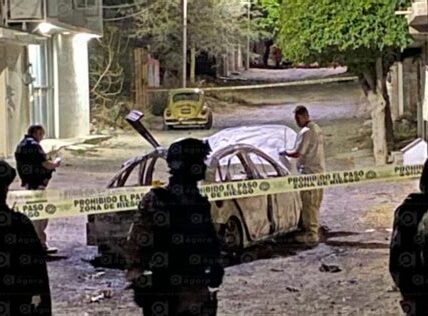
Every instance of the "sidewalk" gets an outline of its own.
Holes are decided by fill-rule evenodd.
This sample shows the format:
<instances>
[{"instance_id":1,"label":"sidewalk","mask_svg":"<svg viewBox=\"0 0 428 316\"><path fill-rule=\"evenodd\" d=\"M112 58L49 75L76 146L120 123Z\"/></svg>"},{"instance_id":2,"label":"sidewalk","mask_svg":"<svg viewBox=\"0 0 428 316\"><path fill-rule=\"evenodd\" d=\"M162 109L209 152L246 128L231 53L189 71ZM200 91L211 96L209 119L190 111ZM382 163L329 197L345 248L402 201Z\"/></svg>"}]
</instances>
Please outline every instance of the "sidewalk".
<instances>
[{"instance_id":1,"label":"sidewalk","mask_svg":"<svg viewBox=\"0 0 428 316\"><path fill-rule=\"evenodd\" d=\"M91 135L79 138L61 139L46 139L42 140L41 145L44 150L48 156L54 156L64 149L79 150L85 151L94 148L99 144L103 142L112 138L112 136L108 135ZM5 159L8 163L14 166L15 164L15 159L12 154L12 156Z\"/></svg>"}]
</instances>

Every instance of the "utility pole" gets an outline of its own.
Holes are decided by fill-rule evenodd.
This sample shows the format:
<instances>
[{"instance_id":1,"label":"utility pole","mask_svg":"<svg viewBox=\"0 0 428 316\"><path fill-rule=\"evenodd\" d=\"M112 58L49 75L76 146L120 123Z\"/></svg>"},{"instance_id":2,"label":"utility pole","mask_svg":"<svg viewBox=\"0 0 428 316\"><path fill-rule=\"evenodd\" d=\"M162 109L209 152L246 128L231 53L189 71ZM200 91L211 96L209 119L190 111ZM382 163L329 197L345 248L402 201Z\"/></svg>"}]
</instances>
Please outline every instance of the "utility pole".
<instances>
[{"instance_id":1,"label":"utility pole","mask_svg":"<svg viewBox=\"0 0 428 316\"><path fill-rule=\"evenodd\" d=\"M187 0L182 0L183 2L183 59L182 80L182 87L186 89L187 75Z\"/></svg>"},{"instance_id":2,"label":"utility pole","mask_svg":"<svg viewBox=\"0 0 428 316\"><path fill-rule=\"evenodd\" d=\"M250 41L251 23L251 0L248 0L247 5L247 30L248 34L247 35L247 46L246 59L246 63L245 67L247 71L248 70L250 69Z\"/></svg>"}]
</instances>

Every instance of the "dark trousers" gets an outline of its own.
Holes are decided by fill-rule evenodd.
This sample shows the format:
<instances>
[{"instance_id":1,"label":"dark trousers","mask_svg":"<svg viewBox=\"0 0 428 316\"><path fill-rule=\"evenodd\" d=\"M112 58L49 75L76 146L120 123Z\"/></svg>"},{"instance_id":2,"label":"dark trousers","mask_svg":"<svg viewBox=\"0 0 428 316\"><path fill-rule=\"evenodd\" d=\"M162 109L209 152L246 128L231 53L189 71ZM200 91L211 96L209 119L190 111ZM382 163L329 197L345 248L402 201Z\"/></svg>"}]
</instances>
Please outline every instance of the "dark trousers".
<instances>
[{"instance_id":1,"label":"dark trousers","mask_svg":"<svg viewBox=\"0 0 428 316\"><path fill-rule=\"evenodd\" d=\"M408 297L403 297L403 299L400 303L402 308L404 312L407 316L427 316L428 314L428 296L419 296L415 297L411 296L406 296Z\"/></svg>"},{"instance_id":2,"label":"dark trousers","mask_svg":"<svg viewBox=\"0 0 428 316\"><path fill-rule=\"evenodd\" d=\"M47 237L46 232L45 232L48 225L48 219L44 219L40 220L33 220L32 222L35 230L43 247L43 248L47 249L48 248L47 243ZM46 185L30 184L26 185L26 189L29 190L45 190L48 183L48 181L46 181Z\"/></svg>"},{"instance_id":3,"label":"dark trousers","mask_svg":"<svg viewBox=\"0 0 428 316\"><path fill-rule=\"evenodd\" d=\"M217 313L217 300L216 293L210 293L207 288L193 288L191 289L184 289L179 291L169 292L164 291L163 293L146 291L142 293L135 292L135 298L138 305L143 308L143 316L215 316Z\"/></svg>"}]
</instances>

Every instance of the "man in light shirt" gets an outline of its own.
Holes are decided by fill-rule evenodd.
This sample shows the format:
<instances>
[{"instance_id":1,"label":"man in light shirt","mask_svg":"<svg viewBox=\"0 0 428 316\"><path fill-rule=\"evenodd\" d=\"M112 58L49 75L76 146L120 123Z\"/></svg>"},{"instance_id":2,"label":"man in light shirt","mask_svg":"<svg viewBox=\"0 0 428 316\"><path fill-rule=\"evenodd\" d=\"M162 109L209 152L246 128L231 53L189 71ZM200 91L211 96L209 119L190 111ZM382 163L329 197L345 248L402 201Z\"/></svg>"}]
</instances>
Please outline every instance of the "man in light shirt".
<instances>
[{"instance_id":1,"label":"man in light shirt","mask_svg":"<svg viewBox=\"0 0 428 316\"><path fill-rule=\"evenodd\" d=\"M297 124L301 129L297 137L295 148L291 151L284 151L279 154L298 159L297 167L301 174L317 174L325 172L325 163L324 142L321 128L315 123L311 121L307 108L303 106L298 106L294 111ZM318 233L319 227L319 211L323 196L323 189L316 189L318 190L301 191L302 205L302 232L295 236L295 242L302 243L309 245L317 245L319 241L319 237Z\"/></svg>"}]
</instances>

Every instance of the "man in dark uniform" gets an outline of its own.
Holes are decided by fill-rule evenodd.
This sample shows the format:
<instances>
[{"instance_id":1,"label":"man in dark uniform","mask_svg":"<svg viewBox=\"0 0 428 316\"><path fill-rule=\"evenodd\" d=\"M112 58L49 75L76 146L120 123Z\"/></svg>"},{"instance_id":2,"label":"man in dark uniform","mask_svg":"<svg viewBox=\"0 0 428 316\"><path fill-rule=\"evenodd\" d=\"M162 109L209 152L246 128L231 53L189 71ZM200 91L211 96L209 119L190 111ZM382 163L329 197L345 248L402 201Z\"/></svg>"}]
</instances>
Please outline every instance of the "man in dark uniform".
<instances>
[{"instance_id":1,"label":"man in dark uniform","mask_svg":"<svg viewBox=\"0 0 428 316\"><path fill-rule=\"evenodd\" d=\"M15 170L4 161L0 161L0 315L10 316L29 315L51 315L51 303L48 277L44 252L41 244L30 220L23 214L15 212L8 207L6 203L8 188L16 176Z\"/></svg>"},{"instance_id":2,"label":"man in dark uniform","mask_svg":"<svg viewBox=\"0 0 428 316\"><path fill-rule=\"evenodd\" d=\"M27 134L18 145L15 153L15 157L17 165L18 173L22 181L22 186L29 190L44 190L47 186L52 174L60 165L60 159L54 162L48 159L46 154L40 144L41 141L44 137L45 132L43 126L39 125L33 125L29 127ZM49 247L47 243L47 239L45 231L48 224L48 219L32 221L46 254L58 252L56 248Z\"/></svg>"},{"instance_id":3,"label":"man in dark uniform","mask_svg":"<svg viewBox=\"0 0 428 316\"><path fill-rule=\"evenodd\" d=\"M420 182L420 187L421 193L413 193L408 196L400 206L396 209L394 218L393 231L390 246L389 270L395 284L402 294L401 306L406 315L428 315L428 159L424 167Z\"/></svg>"},{"instance_id":4,"label":"man in dark uniform","mask_svg":"<svg viewBox=\"0 0 428 316\"><path fill-rule=\"evenodd\" d=\"M167 188L154 188L143 198L129 235L127 249L127 259L128 265L127 278L133 285L136 303L143 308L144 316L161 315L216 315L217 301L213 290L220 286L224 273L220 260L220 243L211 220L210 211L210 204L206 198L201 196L197 186L197 182L204 179L206 170L205 160L210 151L209 145L199 140L189 138L177 142L171 145L167 154L167 161L171 175Z\"/></svg>"}]
</instances>

